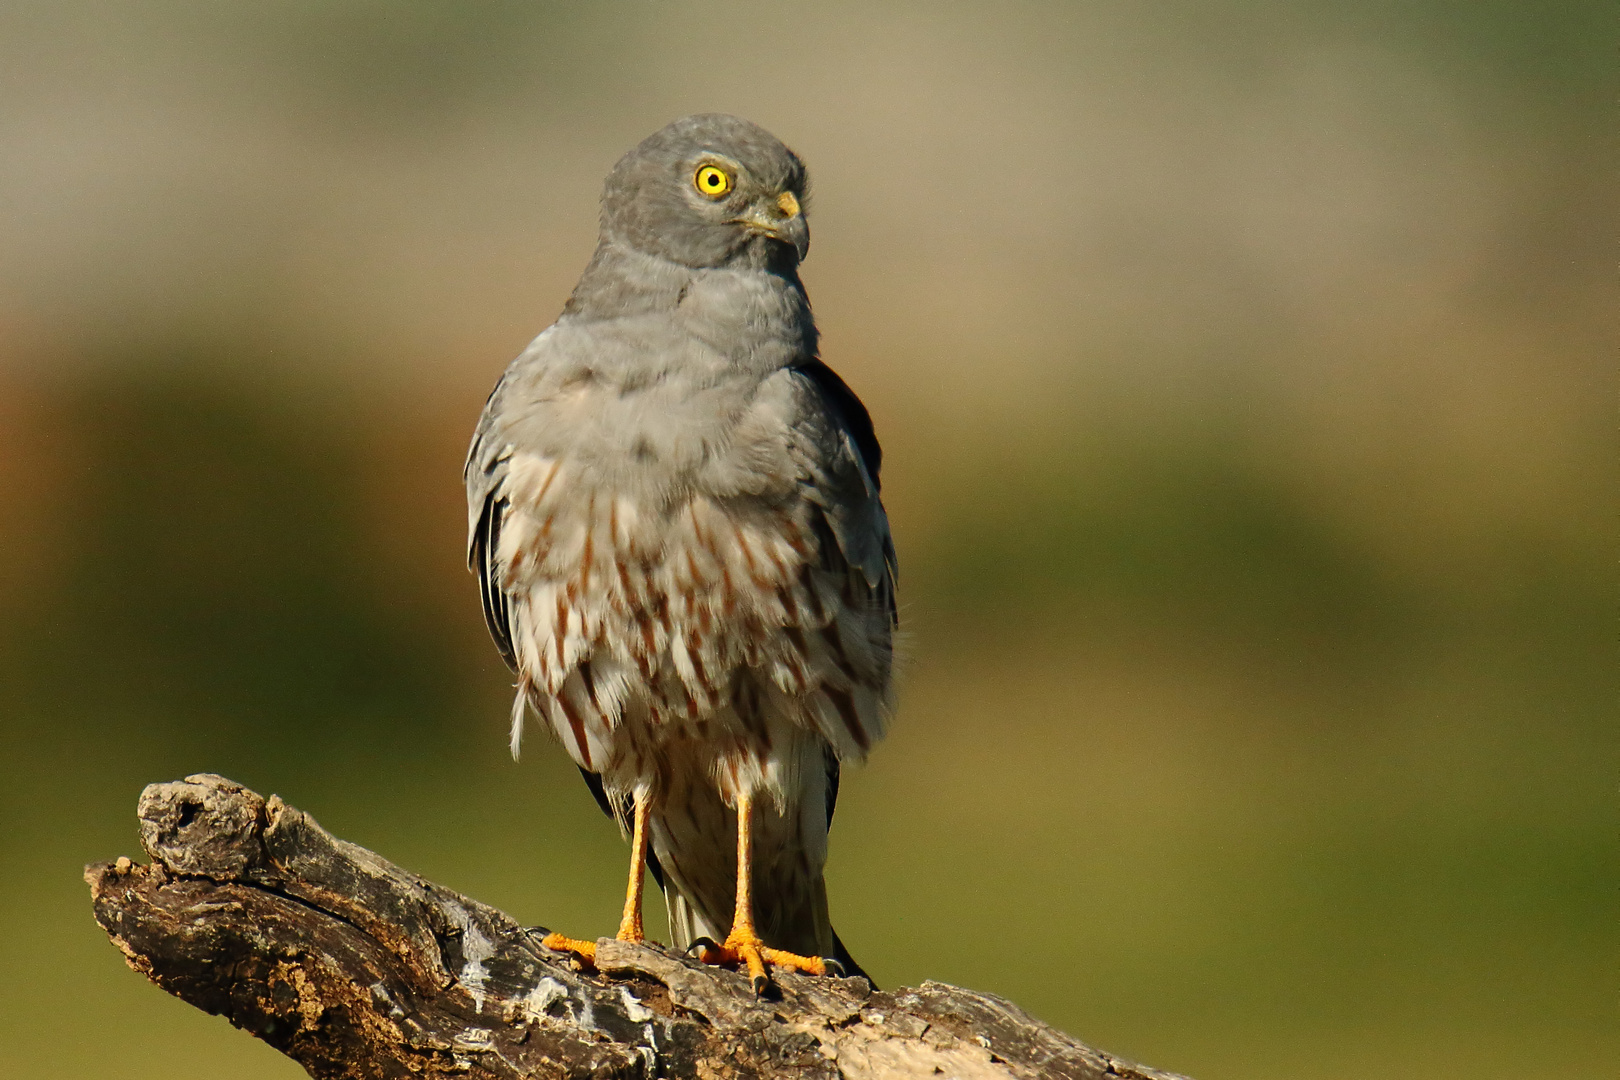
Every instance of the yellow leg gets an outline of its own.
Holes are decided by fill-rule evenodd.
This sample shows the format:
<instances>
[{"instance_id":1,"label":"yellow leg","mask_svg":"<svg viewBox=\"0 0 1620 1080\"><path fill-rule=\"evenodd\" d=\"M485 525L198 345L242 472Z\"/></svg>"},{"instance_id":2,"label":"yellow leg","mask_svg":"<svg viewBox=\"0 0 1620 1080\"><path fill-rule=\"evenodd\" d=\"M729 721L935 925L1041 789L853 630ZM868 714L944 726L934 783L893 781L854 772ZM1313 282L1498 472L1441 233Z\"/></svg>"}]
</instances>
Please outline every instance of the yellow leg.
<instances>
[{"instance_id":1,"label":"yellow leg","mask_svg":"<svg viewBox=\"0 0 1620 1080\"><path fill-rule=\"evenodd\" d=\"M642 917L645 870L648 841L647 823L650 807L646 799L637 794L634 811L632 834L632 853L626 899L616 939L621 941L640 942L645 940ZM570 938L553 931L542 940L542 945L548 949L571 952L587 963L595 961L596 942Z\"/></svg>"},{"instance_id":2,"label":"yellow leg","mask_svg":"<svg viewBox=\"0 0 1620 1080\"><path fill-rule=\"evenodd\" d=\"M834 974L834 966L822 958L802 956L765 946L754 927L751 880L752 849L751 834L751 796L745 794L738 797L737 806L738 827L736 904L733 924L725 942L718 947L705 950L705 960L712 963L741 963L747 968L755 994L763 993L769 982L765 963L813 975Z\"/></svg>"},{"instance_id":3,"label":"yellow leg","mask_svg":"<svg viewBox=\"0 0 1620 1080\"><path fill-rule=\"evenodd\" d=\"M646 799L637 795L633 818L632 843L632 859L625 904L616 938L622 941L640 942L644 940L642 913L646 858L649 840L647 828L649 805Z\"/></svg>"}]
</instances>

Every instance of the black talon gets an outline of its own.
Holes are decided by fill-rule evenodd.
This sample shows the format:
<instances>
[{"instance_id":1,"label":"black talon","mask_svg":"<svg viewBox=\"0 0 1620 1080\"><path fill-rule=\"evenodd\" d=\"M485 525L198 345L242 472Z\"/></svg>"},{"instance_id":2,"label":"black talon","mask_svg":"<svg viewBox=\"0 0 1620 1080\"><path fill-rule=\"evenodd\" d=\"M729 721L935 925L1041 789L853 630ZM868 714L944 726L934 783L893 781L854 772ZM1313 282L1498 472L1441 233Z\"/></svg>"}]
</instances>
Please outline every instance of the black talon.
<instances>
[{"instance_id":1,"label":"black talon","mask_svg":"<svg viewBox=\"0 0 1620 1080\"><path fill-rule=\"evenodd\" d=\"M686 947L685 951L686 955L695 957L699 949L707 950L712 948L718 951L720 947L719 944L709 937L701 936L696 938Z\"/></svg>"},{"instance_id":2,"label":"black talon","mask_svg":"<svg viewBox=\"0 0 1620 1080\"><path fill-rule=\"evenodd\" d=\"M764 996L768 987L770 986L770 979L765 975L761 974L753 977L751 981L753 992L756 998Z\"/></svg>"},{"instance_id":3,"label":"black talon","mask_svg":"<svg viewBox=\"0 0 1620 1080\"><path fill-rule=\"evenodd\" d=\"M824 975L836 977L846 977L846 973L842 964L835 959L824 957L821 958L824 969Z\"/></svg>"}]
</instances>

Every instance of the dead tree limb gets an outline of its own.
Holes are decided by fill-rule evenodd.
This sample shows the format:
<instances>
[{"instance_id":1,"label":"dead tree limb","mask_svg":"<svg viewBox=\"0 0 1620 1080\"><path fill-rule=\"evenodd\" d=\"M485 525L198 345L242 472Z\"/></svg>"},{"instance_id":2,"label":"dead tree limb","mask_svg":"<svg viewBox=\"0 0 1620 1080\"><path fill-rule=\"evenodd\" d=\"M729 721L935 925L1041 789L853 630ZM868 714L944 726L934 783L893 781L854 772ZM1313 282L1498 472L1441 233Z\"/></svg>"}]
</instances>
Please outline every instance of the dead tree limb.
<instances>
[{"instance_id":1,"label":"dead tree limb","mask_svg":"<svg viewBox=\"0 0 1620 1080\"><path fill-rule=\"evenodd\" d=\"M468 1077L489 1080L541 1077L1049 1077L1079 1080L1175 1080L1168 1074L1126 1063L1045 1026L1002 999L938 983L879 993L863 979L820 979L778 973L776 995L756 1000L744 975L703 965L653 946L600 942L597 972L584 972L538 943L545 932L406 872L367 850L331 837L307 814L215 775L147 787L137 809L149 866L124 858L87 867L96 918L133 967L170 993L263 1039L319 1078Z\"/></svg>"}]
</instances>

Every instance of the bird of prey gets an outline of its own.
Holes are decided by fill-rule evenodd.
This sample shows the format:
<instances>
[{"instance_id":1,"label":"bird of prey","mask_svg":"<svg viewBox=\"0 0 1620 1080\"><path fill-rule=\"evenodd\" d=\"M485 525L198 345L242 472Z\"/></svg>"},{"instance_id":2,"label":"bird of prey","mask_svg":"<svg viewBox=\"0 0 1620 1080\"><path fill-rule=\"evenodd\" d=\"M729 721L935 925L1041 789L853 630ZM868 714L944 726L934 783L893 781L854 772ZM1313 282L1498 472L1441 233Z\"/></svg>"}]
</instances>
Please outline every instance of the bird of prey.
<instances>
[{"instance_id":1,"label":"bird of prey","mask_svg":"<svg viewBox=\"0 0 1620 1080\"><path fill-rule=\"evenodd\" d=\"M746 968L757 993L768 985L767 965L813 974L861 974L831 927L823 871L841 764L860 761L883 735L891 712L896 559L878 485L881 454L866 407L818 354L817 332L798 267L807 250L806 171L799 157L763 128L734 116L711 114L678 119L627 152L605 179L598 245L560 316L507 367L482 410L466 463L470 568L478 578L488 630L518 680L510 734L514 756L530 712L570 753L599 802L630 836L633 862L618 939L639 942L644 867L665 891L673 946ZM545 945L593 960L594 944L551 933Z\"/></svg>"}]
</instances>

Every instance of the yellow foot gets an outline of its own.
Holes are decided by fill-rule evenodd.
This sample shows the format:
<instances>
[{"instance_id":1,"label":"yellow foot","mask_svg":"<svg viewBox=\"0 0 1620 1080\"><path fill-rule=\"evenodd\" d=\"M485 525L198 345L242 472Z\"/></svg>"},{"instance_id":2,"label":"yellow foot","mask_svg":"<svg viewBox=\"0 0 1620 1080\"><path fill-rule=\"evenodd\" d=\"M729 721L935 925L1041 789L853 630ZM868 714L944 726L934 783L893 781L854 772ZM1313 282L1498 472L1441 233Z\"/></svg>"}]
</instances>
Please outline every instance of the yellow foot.
<instances>
[{"instance_id":1,"label":"yellow foot","mask_svg":"<svg viewBox=\"0 0 1620 1080\"><path fill-rule=\"evenodd\" d=\"M556 932L550 932L541 941L542 946L553 951L571 953L582 965L594 966L597 946L596 942L571 938ZM645 941L643 934L622 932L616 935L616 940L638 943Z\"/></svg>"},{"instance_id":2,"label":"yellow foot","mask_svg":"<svg viewBox=\"0 0 1620 1080\"><path fill-rule=\"evenodd\" d=\"M555 932L550 932L541 941L542 946L553 951L572 953L583 965L594 966L596 949L596 942L570 938Z\"/></svg>"},{"instance_id":3,"label":"yellow foot","mask_svg":"<svg viewBox=\"0 0 1620 1080\"><path fill-rule=\"evenodd\" d=\"M766 964L816 976L843 975L843 969L837 962L828 958L805 956L768 947L755 934L733 930L724 944L718 945L707 939L700 939L694 943L694 949L701 949L700 958L706 963L721 965L739 964L746 967L755 995L763 994L769 983Z\"/></svg>"}]
</instances>

